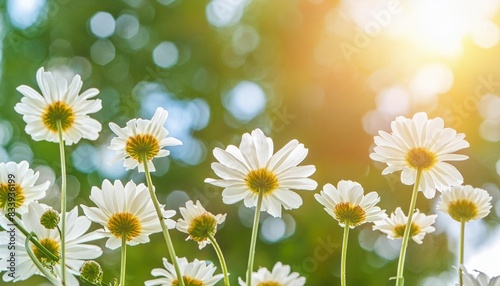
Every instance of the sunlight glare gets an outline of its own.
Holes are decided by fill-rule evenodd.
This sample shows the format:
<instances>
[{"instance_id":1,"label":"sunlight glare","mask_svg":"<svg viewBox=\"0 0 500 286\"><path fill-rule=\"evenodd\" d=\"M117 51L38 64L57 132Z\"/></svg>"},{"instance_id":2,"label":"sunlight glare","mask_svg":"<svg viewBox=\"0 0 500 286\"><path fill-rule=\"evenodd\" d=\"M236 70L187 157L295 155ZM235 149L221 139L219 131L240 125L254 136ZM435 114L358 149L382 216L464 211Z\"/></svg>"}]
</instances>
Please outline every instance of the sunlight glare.
<instances>
[{"instance_id":1,"label":"sunlight glare","mask_svg":"<svg viewBox=\"0 0 500 286\"><path fill-rule=\"evenodd\" d=\"M445 56L458 56L462 51L462 39L467 32L467 19L470 17L463 17L471 11L466 10L466 6L463 2L448 0L434 1L426 0L414 1L409 22L412 26L412 39L418 44L428 51L435 51Z\"/></svg>"}]
</instances>

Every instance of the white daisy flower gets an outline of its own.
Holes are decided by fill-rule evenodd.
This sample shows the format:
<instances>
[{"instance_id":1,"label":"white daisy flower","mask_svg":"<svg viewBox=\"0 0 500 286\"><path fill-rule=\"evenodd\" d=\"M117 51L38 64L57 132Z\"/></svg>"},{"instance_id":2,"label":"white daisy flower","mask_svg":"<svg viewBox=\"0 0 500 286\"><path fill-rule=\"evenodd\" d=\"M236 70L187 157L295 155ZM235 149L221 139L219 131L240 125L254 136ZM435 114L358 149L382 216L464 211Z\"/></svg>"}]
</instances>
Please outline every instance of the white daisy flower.
<instances>
[{"instance_id":1,"label":"white daisy flower","mask_svg":"<svg viewBox=\"0 0 500 286\"><path fill-rule=\"evenodd\" d=\"M183 272L183 281L186 286L194 285L199 286L212 286L214 285L223 278L223 274L213 275L217 268L212 264L208 264L204 261L194 259L194 261L189 263L186 258L177 258L181 274ZM156 277L161 277L151 280L145 281L145 286L152 286L156 285L169 286L175 286L179 285L177 276L173 265L168 262L166 258L163 258L163 262L164 268L156 268L152 270L151 274Z\"/></svg>"},{"instance_id":2,"label":"white daisy flower","mask_svg":"<svg viewBox=\"0 0 500 286\"><path fill-rule=\"evenodd\" d=\"M67 285L79 285L78 279L74 276L80 276L79 271L85 260L94 259L102 255L102 250L97 246L86 243L103 237L96 232L86 233L92 223L84 216L78 216L78 208L76 207L66 214L67 223L66 236L66 273ZM26 280L34 275L42 275L27 253L25 247L25 242L26 238L19 229L14 229L10 221L2 217L0 220L0 224L4 229L15 232L15 257L16 261L15 270L15 277L10 276L9 263L7 259L13 250L9 250L8 246L10 242L10 234L6 231L0 231L0 272L6 271L3 275L3 280L7 282L11 281L15 282ZM21 224L29 231L35 233L41 245L42 245L56 256L60 255L61 242L59 233L57 229L47 229L40 224L40 219L44 212L50 208L47 206L33 202L28 205L28 211L16 222ZM31 249L38 260L60 279L62 271L60 261L53 261L36 247L31 242ZM60 222L58 227L61 228Z\"/></svg>"},{"instance_id":3,"label":"white daisy flower","mask_svg":"<svg viewBox=\"0 0 500 286\"><path fill-rule=\"evenodd\" d=\"M209 237L214 236L217 230L217 225L225 222L226 214L213 215L212 213L206 211L199 201L197 201L195 206L192 200L186 201L186 207L181 207L179 208L182 218L177 221L176 228L180 231L189 234L188 238L185 240L191 239L199 243L199 249L201 249L209 243L211 243Z\"/></svg>"},{"instance_id":4,"label":"white daisy flower","mask_svg":"<svg viewBox=\"0 0 500 286\"><path fill-rule=\"evenodd\" d=\"M115 249L121 246L121 240L122 236L126 236L127 245L135 245L149 242L149 234L156 233L162 231L154 206L146 186L142 184L137 185L131 180L124 186L121 181L117 180L113 184L108 180L104 180L102 184L102 190L97 187L92 187L90 198L98 207L93 207L81 206L86 216L91 220L104 226L104 231L100 232L105 236L109 238L106 243L106 248ZM171 229L175 227L175 220L167 219L175 215L175 210L163 211L163 214L168 228Z\"/></svg>"},{"instance_id":5,"label":"white daisy flower","mask_svg":"<svg viewBox=\"0 0 500 286\"><path fill-rule=\"evenodd\" d=\"M29 164L27 161L23 161L18 164L14 162L0 163L0 215L8 214L12 217L16 213L23 214L27 211L29 203L44 198L51 182L47 181L36 185L40 173L38 173L29 168Z\"/></svg>"},{"instance_id":6,"label":"white daisy flower","mask_svg":"<svg viewBox=\"0 0 500 286\"><path fill-rule=\"evenodd\" d=\"M412 119L399 116L391 124L392 134L379 130L379 136L374 137L375 142L374 153L370 154L370 158L376 161L386 163L387 167L381 173L385 175L401 170L401 180L404 185L415 185L417 170L422 170L418 191L422 191L427 198L434 198L436 189L442 192L453 186L463 184L463 177L457 169L445 161L458 161L467 159L467 156L453 153L469 146L468 142L464 140L465 135L450 128L444 128L444 121L440 118L428 119L426 112L415 113Z\"/></svg>"},{"instance_id":7,"label":"white daisy flower","mask_svg":"<svg viewBox=\"0 0 500 286\"><path fill-rule=\"evenodd\" d=\"M338 221L341 227L345 227L345 223L349 221L349 227L353 228L366 222L372 222L383 218L385 214L385 210L382 211L376 204L380 201L380 198L376 192L371 192L365 196L363 188L359 183L351 181L341 180L338 184L337 188L330 184L326 184L320 194L315 194L314 196L317 201L324 206L325 211Z\"/></svg>"},{"instance_id":8,"label":"white daisy flower","mask_svg":"<svg viewBox=\"0 0 500 286\"><path fill-rule=\"evenodd\" d=\"M79 75L74 76L69 86L65 78L55 75L50 72L45 72L43 67L37 71L36 79L42 95L29 86L23 85L19 86L17 90L24 95L20 103L16 104L14 110L23 116L23 120L27 123L25 131L32 136L33 140L38 141L45 140L51 142L59 142L58 127L59 123L61 127L64 140L67 146L76 143L82 138L93 140L97 139L102 128L101 124L96 120L89 117L88 114L94 113L100 110L102 107L100 99L90 100L99 93L98 89L92 88L85 91L80 95L79 94L83 84Z\"/></svg>"},{"instance_id":9,"label":"white daisy flower","mask_svg":"<svg viewBox=\"0 0 500 286\"><path fill-rule=\"evenodd\" d=\"M476 270L473 271L478 272L478 274L475 278L472 274L468 273L464 266L459 267L462 271L464 275L463 276L463 285L466 286L500 286L500 276L498 276L490 278L484 273L480 271ZM459 283L455 285L459 286Z\"/></svg>"},{"instance_id":10,"label":"white daisy flower","mask_svg":"<svg viewBox=\"0 0 500 286\"><path fill-rule=\"evenodd\" d=\"M239 148L231 144L224 150L216 147L213 152L215 158L219 161L211 164L213 170L222 179L205 179L206 183L225 188L222 194L224 203L231 204L244 200L245 207L256 207L259 193L263 191L262 211L266 211L274 217L281 217L282 206L286 209L296 209L302 205L301 197L289 189L315 190L318 185L314 180L307 178L315 172L314 165L298 166L307 156L308 150L296 140L291 141L273 155L273 140L265 135L260 129L255 129L252 134L244 133Z\"/></svg>"},{"instance_id":11,"label":"white daisy flower","mask_svg":"<svg viewBox=\"0 0 500 286\"><path fill-rule=\"evenodd\" d=\"M403 212L399 206L395 211L390 217L387 216L383 219L374 222L373 230L378 230L386 234L390 240L399 239L403 237L407 222L408 218ZM427 233L431 233L435 231L435 229L432 225L434 224L437 215L426 215L416 210L412 216L412 220L410 232L410 236L417 244L422 244L422 241Z\"/></svg>"},{"instance_id":12,"label":"white daisy flower","mask_svg":"<svg viewBox=\"0 0 500 286\"><path fill-rule=\"evenodd\" d=\"M478 220L488 215L492 206L490 202L492 198L487 191L479 188L474 188L469 185L464 186L458 186L452 187L450 191L443 192L441 199L437 205L437 209L450 215L451 218L459 222L467 222L471 220Z\"/></svg>"},{"instance_id":13,"label":"white daisy flower","mask_svg":"<svg viewBox=\"0 0 500 286\"><path fill-rule=\"evenodd\" d=\"M266 285L279 286L304 286L307 278L300 276L300 274L296 272L291 273L291 269L289 265L284 265L280 262L277 262L274 266L271 272L266 268L262 267L256 272L252 272L252 281L251 286L262 286ZM239 286L247 286L246 282L239 278Z\"/></svg>"},{"instance_id":14,"label":"white daisy flower","mask_svg":"<svg viewBox=\"0 0 500 286\"><path fill-rule=\"evenodd\" d=\"M138 167L139 172L144 172L143 158L147 159L149 171L155 171L154 165L151 159L168 156L170 151L162 148L168 146L182 145L181 141L173 137L167 137L169 133L164 126L168 116L168 112L162 108L158 107L154 115L151 120L139 119L132 119L127 122L126 127L121 128L113 122L109 123L111 130L118 136L112 139L108 149L115 150L117 155L113 160L125 159L124 166L128 170Z\"/></svg>"}]
</instances>

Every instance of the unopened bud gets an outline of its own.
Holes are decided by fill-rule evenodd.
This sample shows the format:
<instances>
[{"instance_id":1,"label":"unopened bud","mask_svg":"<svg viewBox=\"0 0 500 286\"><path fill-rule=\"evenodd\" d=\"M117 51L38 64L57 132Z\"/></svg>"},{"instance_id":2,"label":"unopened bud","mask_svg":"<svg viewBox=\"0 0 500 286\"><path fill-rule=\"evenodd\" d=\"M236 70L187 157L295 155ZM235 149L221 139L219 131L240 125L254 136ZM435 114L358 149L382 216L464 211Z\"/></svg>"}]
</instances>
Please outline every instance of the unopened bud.
<instances>
[{"instance_id":1,"label":"unopened bud","mask_svg":"<svg viewBox=\"0 0 500 286\"><path fill-rule=\"evenodd\" d=\"M49 209L42 215L40 219L40 223L47 229L52 229L56 228L60 220L60 217L57 211L50 209Z\"/></svg>"},{"instance_id":2,"label":"unopened bud","mask_svg":"<svg viewBox=\"0 0 500 286\"><path fill-rule=\"evenodd\" d=\"M103 277L103 272L101 266L96 261L90 260L84 263L81 268L80 272L81 278L94 284L101 284Z\"/></svg>"}]
</instances>

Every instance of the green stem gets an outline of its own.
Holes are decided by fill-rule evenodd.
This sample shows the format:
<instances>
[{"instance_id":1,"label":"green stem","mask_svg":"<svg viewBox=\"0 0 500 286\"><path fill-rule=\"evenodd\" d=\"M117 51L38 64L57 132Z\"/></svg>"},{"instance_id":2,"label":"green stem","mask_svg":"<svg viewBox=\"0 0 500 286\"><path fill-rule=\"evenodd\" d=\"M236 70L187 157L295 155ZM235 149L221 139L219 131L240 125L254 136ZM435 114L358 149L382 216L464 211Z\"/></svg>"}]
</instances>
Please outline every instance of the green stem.
<instances>
[{"instance_id":1,"label":"green stem","mask_svg":"<svg viewBox=\"0 0 500 286\"><path fill-rule=\"evenodd\" d=\"M50 282L54 285L59 285L61 282L55 277L41 264L33 253L30 247L29 243L33 238L34 240L35 234L33 233L28 233L26 237L25 244L25 248L27 253L35 265Z\"/></svg>"},{"instance_id":2,"label":"green stem","mask_svg":"<svg viewBox=\"0 0 500 286\"><path fill-rule=\"evenodd\" d=\"M347 250L349 231L349 227L350 223L351 222L347 221L345 223L344 230L342 247L341 266L341 286L345 286L346 284L346 268Z\"/></svg>"},{"instance_id":3,"label":"green stem","mask_svg":"<svg viewBox=\"0 0 500 286\"><path fill-rule=\"evenodd\" d=\"M59 261L59 257L55 255L44 247L44 246L40 244L38 240L23 227L22 224L16 221L17 222L13 223L15 227L21 231L26 237L27 238L29 237L30 242L32 243L41 251L48 257L52 260L57 262ZM12 221L6 214L5 217L10 221Z\"/></svg>"},{"instance_id":4,"label":"green stem","mask_svg":"<svg viewBox=\"0 0 500 286\"><path fill-rule=\"evenodd\" d=\"M462 270L459 268L463 265L464 261L464 249L465 229L465 222L462 218L461 223L460 235L459 250L459 267L458 271L459 277L460 286L463 286L463 277Z\"/></svg>"},{"instance_id":5,"label":"green stem","mask_svg":"<svg viewBox=\"0 0 500 286\"><path fill-rule=\"evenodd\" d=\"M229 276L226 263L222 252L216 240L211 233L208 237L212 244L216 252L221 265L222 270L224 275L224 284L225 286L229 286L230 284L229 280Z\"/></svg>"},{"instance_id":6,"label":"green stem","mask_svg":"<svg viewBox=\"0 0 500 286\"><path fill-rule=\"evenodd\" d=\"M122 237L121 256L121 264L120 281L119 285L121 286L125 286L126 270L126 251L127 247L126 240L126 235L123 235L122 233Z\"/></svg>"},{"instance_id":7,"label":"green stem","mask_svg":"<svg viewBox=\"0 0 500 286\"><path fill-rule=\"evenodd\" d=\"M250 246L248 263L247 270L247 278L246 285L251 286L252 284L251 282L252 278L253 266L255 253L256 243L259 225L260 215L263 198L263 190L260 190L259 193L258 197L257 204L254 216L254 220L252 229L251 242Z\"/></svg>"},{"instance_id":8,"label":"green stem","mask_svg":"<svg viewBox=\"0 0 500 286\"><path fill-rule=\"evenodd\" d=\"M66 248L65 238L66 234L66 172L65 159L64 142L63 138L61 122L57 121L58 132L59 138L60 158L61 162L61 230L61 268L62 284L66 286L66 270L65 266Z\"/></svg>"},{"instance_id":9,"label":"green stem","mask_svg":"<svg viewBox=\"0 0 500 286\"><path fill-rule=\"evenodd\" d=\"M149 192L155 208L162 230L169 254L175 269L178 280L179 286L185 286L183 276L180 270L174 248L172 241L169 234L161 208L155 193L151 177L147 163L147 157L143 155L142 160L146 179Z\"/></svg>"},{"instance_id":10,"label":"green stem","mask_svg":"<svg viewBox=\"0 0 500 286\"><path fill-rule=\"evenodd\" d=\"M421 176L422 172L421 169L417 169L416 178L413 190L409 209L408 214L408 218L403 237L401 249L399 258L398 265L396 280L396 286L404 286L404 274L403 276L405 260L406 252L410 236L411 230L412 219L415 208L418 195L418 190Z\"/></svg>"}]
</instances>

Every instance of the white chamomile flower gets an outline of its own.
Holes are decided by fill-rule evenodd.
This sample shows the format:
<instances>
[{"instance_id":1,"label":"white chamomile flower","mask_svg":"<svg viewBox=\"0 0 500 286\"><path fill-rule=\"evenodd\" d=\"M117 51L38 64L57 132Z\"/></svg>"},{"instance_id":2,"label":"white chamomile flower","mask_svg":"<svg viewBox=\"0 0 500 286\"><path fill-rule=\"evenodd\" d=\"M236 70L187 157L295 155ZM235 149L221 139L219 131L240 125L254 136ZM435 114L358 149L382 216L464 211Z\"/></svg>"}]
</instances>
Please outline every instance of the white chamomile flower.
<instances>
[{"instance_id":1,"label":"white chamomile flower","mask_svg":"<svg viewBox=\"0 0 500 286\"><path fill-rule=\"evenodd\" d=\"M284 265L280 262L277 262L271 271L264 267L259 268L257 272L252 272L252 282L250 286L304 286L307 278L300 276L300 274L296 272L291 272L291 269L289 265ZM246 282L239 278L239 286L247 286Z\"/></svg>"},{"instance_id":2,"label":"white chamomile flower","mask_svg":"<svg viewBox=\"0 0 500 286\"><path fill-rule=\"evenodd\" d=\"M449 214L452 219L459 222L467 222L471 220L478 220L488 215L492 206L490 202L492 198L487 191L479 188L474 188L469 185L464 186L458 186L452 187L450 191L443 192L441 199L437 205L437 209Z\"/></svg>"},{"instance_id":3,"label":"white chamomile flower","mask_svg":"<svg viewBox=\"0 0 500 286\"><path fill-rule=\"evenodd\" d=\"M45 72L43 67L37 71L36 79L42 95L29 86L23 85L19 86L17 90L24 95L20 103L16 104L14 110L23 116L23 120L27 123L25 131L32 136L33 140L38 141L45 140L51 142L59 142L58 126L60 126L63 139L66 145L71 145L78 142L82 138L93 140L97 139L102 128L101 124L96 120L89 117L88 114L94 113L100 110L102 107L100 99L91 99L99 93L98 89L92 88L85 91L80 95L79 94L83 84L79 75L74 76L69 86L65 78L55 75L50 72Z\"/></svg>"},{"instance_id":4,"label":"white chamomile flower","mask_svg":"<svg viewBox=\"0 0 500 286\"><path fill-rule=\"evenodd\" d=\"M399 239L403 238L408 218L403 212L399 206L395 211L390 217L387 216L383 219L374 222L373 230L378 230L386 234L389 239ZM425 215L417 210L413 213L411 226L410 231L410 236L416 243L421 244L424 238L427 233L431 233L435 231L435 229L432 225L434 224L437 215Z\"/></svg>"},{"instance_id":5,"label":"white chamomile flower","mask_svg":"<svg viewBox=\"0 0 500 286\"><path fill-rule=\"evenodd\" d=\"M18 164L14 162L0 163L0 215L8 213L11 217L16 214L14 213L23 214L28 211L28 204L41 199L45 197L50 182L46 181L37 185L36 183L40 174L30 169L27 161L22 161Z\"/></svg>"},{"instance_id":6,"label":"white chamomile flower","mask_svg":"<svg viewBox=\"0 0 500 286\"><path fill-rule=\"evenodd\" d=\"M213 275L217 268L212 264L208 264L204 261L201 261L196 259L192 262L188 262L186 258L177 258L181 274L183 272L183 277L184 285L189 286L212 286L214 285L223 278L223 274ZM166 286L175 286L179 285L177 276L173 265L168 262L166 258L163 258L163 262L164 268L156 268L152 270L151 274L158 278L151 280L145 281L145 286L153 286L157 285Z\"/></svg>"},{"instance_id":7,"label":"white chamomile flower","mask_svg":"<svg viewBox=\"0 0 500 286\"><path fill-rule=\"evenodd\" d=\"M490 278L484 273L480 271L476 270L473 270L479 274L475 277L471 274L467 272L467 271L463 265L460 268L464 274L463 279L463 285L466 286L500 286L500 275L495 277ZM459 283L455 285L459 286Z\"/></svg>"},{"instance_id":8,"label":"white chamomile flower","mask_svg":"<svg viewBox=\"0 0 500 286\"><path fill-rule=\"evenodd\" d=\"M326 184L320 194L315 194L315 199L324 206L325 211L338 221L343 228L347 222L350 228L353 228L366 222L372 222L383 218L385 214L385 209L383 212L376 204L381 200L376 192L368 193L365 197L363 188L359 183L351 181L341 180L338 184L337 188L330 184Z\"/></svg>"},{"instance_id":9,"label":"white chamomile flower","mask_svg":"<svg viewBox=\"0 0 500 286\"><path fill-rule=\"evenodd\" d=\"M125 236L128 245L135 245L149 242L149 234L156 233L162 231L154 206L146 186L142 184L137 185L131 180L124 186L121 181L117 180L113 184L108 180L104 180L101 189L97 187L92 187L90 198L98 207L89 207L81 205L86 216L91 220L104 226L103 235L109 238L105 246L111 249L115 249L121 246L122 237ZM165 218L169 218L175 215L175 211L170 210L162 212ZM170 219L166 219L166 223L169 229L175 228L175 221Z\"/></svg>"},{"instance_id":10,"label":"white chamomile flower","mask_svg":"<svg viewBox=\"0 0 500 286\"><path fill-rule=\"evenodd\" d=\"M76 207L66 214L67 225L66 234L66 273L67 285L79 285L79 280L74 276L80 276L79 271L85 260L94 259L102 255L102 250L97 246L85 243L96 240L103 237L95 231L86 234L92 222L84 216L78 216L78 208ZM0 232L0 270L2 272L6 271L3 275L3 280L7 282L15 282L26 280L34 275L42 275L29 256L25 248L25 244L26 236L18 229L13 230L13 228L10 221L2 217L0 220L0 224L4 229L14 231L16 235L15 246L16 269L14 278L10 275L12 272L8 270L9 264L7 261L11 251L8 247L10 240L10 234L5 231ZM61 243L58 228L48 229L41 224L40 219L45 212L50 209L48 206L33 202L28 205L28 212L24 213L17 222L23 225L25 229L35 234L40 244L56 256L60 256ZM42 265L60 279L62 271L60 263L61 259L55 261L41 251L34 245L30 243L32 252ZM59 221L59 229L61 229L61 225Z\"/></svg>"},{"instance_id":11,"label":"white chamomile flower","mask_svg":"<svg viewBox=\"0 0 500 286\"><path fill-rule=\"evenodd\" d=\"M124 164L127 170L138 167L139 172L144 172L143 159L147 161L149 171L156 171L152 159L168 156L171 151L161 148L169 146L183 145L181 141L173 137L167 137L169 133L164 126L168 116L168 112L162 108L158 107L151 120L141 119L132 119L127 122L126 127L121 128L113 122L109 123L111 130L118 136L112 139L108 149L115 150L117 155L113 161L121 159L125 159Z\"/></svg>"},{"instance_id":12,"label":"white chamomile flower","mask_svg":"<svg viewBox=\"0 0 500 286\"><path fill-rule=\"evenodd\" d=\"M426 112L415 113L412 119L399 116L391 124L392 134L379 130L379 136L374 137L375 142L374 153L370 154L370 158L376 161L386 163L387 167L382 171L383 176L401 170L401 180L403 184L412 185L416 182L417 170L422 171L418 190L423 192L426 198L434 198L436 189L442 192L453 186L463 184L463 177L457 169L445 161L458 161L467 159L467 156L453 153L469 146L468 142L464 140L465 136L463 133L458 134L454 129L444 127L444 121L440 118L428 119Z\"/></svg>"},{"instance_id":13,"label":"white chamomile flower","mask_svg":"<svg viewBox=\"0 0 500 286\"><path fill-rule=\"evenodd\" d=\"M225 220L226 214L213 215L212 213L206 211L199 201L197 201L195 206L192 200L186 201L186 207L180 207L179 210L182 216L182 218L177 221L176 228L180 231L189 234L188 238L198 242L200 250L208 244L206 243L211 243L210 239L214 239L218 224L222 224Z\"/></svg>"},{"instance_id":14,"label":"white chamomile flower","mask_svg":"<svg viewBox=\"0 0 500 286\"><path fill-rule=\"evenodd\" d=\"M224 150L216 148L212 151L218 162L212 163L212 169L222 179L205 179L206 183L225 188L222 194L224 203L233 204L243 200L246 207L257 207L259 192L263 192L262 211L266 211L274 217L281 217L282 206L286 209L296 209L302 205L302 198L290 189L312 190L316 189L317 183L308 177L314 173L316 168L312 165L298 166L307 156L308 150L296 140L291 141L273 155L273 140L265 135L260 129L255 129L251 134L245 133L239 146L230 145Z\"/></svg>"}]
</instances>

